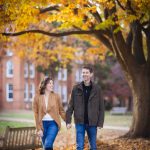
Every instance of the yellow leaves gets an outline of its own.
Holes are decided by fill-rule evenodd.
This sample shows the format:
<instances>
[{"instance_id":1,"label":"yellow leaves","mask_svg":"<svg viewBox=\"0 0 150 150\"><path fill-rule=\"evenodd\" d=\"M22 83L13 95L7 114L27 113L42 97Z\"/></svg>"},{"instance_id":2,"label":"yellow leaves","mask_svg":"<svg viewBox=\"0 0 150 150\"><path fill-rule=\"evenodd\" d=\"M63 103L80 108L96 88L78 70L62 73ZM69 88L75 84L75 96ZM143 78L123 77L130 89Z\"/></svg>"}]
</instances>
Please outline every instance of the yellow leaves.
<instances>
[{"instance_id":1,"label":"yellow leaves","mask_svg":"<svg viewBox=\"0 0 150 150\"><path fill-rule=\"evenodd\" d=\"M115 24L115 23L112 19L112 17L109 17L108 19L97 25L96 25L95 29L99 30L100 29L104 30Z\"/></svg>"},{"instance_id":2,"label":"yellow leaves","mask_svg":"<svg viewBox=\"0 0 150 150\"><path fill-rule=\"evenodd\" d=\"M95 21L94 17L92 16L90 12L95 12L96 10L96 6L86 7L78 4L74 2L75 3L71 3L64 7L65 6L60 7L60 11L56 12L54 12L50 15L49 15L46 20L49 24L50 23L54 21L60 22L60 27L57 29L59 30L71 28L71 27L75 26L82 29L86 30L90 28L88 27L91 27L91 23ZM85 18L87 18L86 20L85 22Z\"/></svg>"},{"instance_id":3,"label":"yellow leaves","mask_svg":"<svg viewBox=\"0 0 150 150\"><path fill-rule=\"evenodd\" d=\"M90 63L97 59L103 60L104 58L105 60L105 55L107 50L106 48L96 37L88 35L81 35L77 38L80 38L80 40L85 42L85 41L89 44L89 48L86 48L86 50L80 49L79 49L76 51L78 54L76 58L77 59L80 61L84 61L83 60L88 62Z\"/></svg>"},{"instance_id":4,"label":"yellow leaves","mask_svg":"<svg viewBox=\"0 0 150 150\"><path fill-rule=\"evenodd\" d=\"M93 5L89 5L89 0L50 0L52 1L46 0L33 0L35 1L29 0L1 0L0 4L4 4L5 6L5 10L0 13L0 30L4 29L4 24L1 22L4 22L8 24L11 23L15 24L15 27L16 31L27 29L29 25L34 24L38 25L37 24L42 21L50 23L56 21L61 23L59 30L65 29L69 29L74 26L75 26L84 30L88 30L91 26L92 24L96 24L96 19L90 14L97 11L96 10L98 7L102 13L103 12L105 8L110 9L115 6L114 5L114 1L103 0L99 0L91 1L90 3ZM134 9L139 13L144 13L146 16L150 10L150 4L149 0L134 0L131 4ZM119 19L118 23L119 22L125 19L129 22L134 21L132 20L138 19L133 15L129 14L128 11L123 11L121 12L117 11L117 15ZM39 15L39 8L45 8L51 5L55 5L59 3L60 11L51 13L47 13ZM108 19L104 21L104 14L100 14L104 22L100 24L97 24L96 29L104 29L104 30L114 24L114 23L111 18ZM124 6L126 6L127 0L121 0L120 3ZM4 13L5 16L3 20L1 16ZM118 6L116 10L120 10ZM138 18L141 15L137 15ZM5 23L5 27L7 27L6 25Z\"/></svg>"},{"instance_id":5,"label":"yellow leaves","mask_svg":"<svg viewBox=\"0 0 150 150\"><path fill-rule=\"evenodd\" d=\"M134 21L134 20L138 19L138 17L134 15L129 15L126 19L130 22Z\"/></svg>"},{"instance_id":6,"label":"yellow leaves","mask_svg":"<svg viewBox=\"0 0 150 150\"><path fill-rule=\"evenodd\" d=\"M20 50L16 53L17 55L17 56L21 57L19 58L24 58L25 56L25 51L21 50Z\"/></svg>"},{"instance_id":7,"label":"yellow leaves","mask_svg":"<svg viewBox=\"0 0 150 150\"><path fill-rule=\"evenodd\" d=\"M60 40L57 38L52 38L38 34L26 34L21 36L14 38L16 39L12 39L12 45L9 45L11 49L14 49L14 53L17 53L15 54L23 59L28 59L34 61L36 65L40 65L44 67L42 68L47 68L49 65L50 64L61 61L60 62L60 65L64 67L66 67L67 64L74 59L74 56L76 49L75 49L71 47L62 45Z\"/></svg>"},{"instance_id":8,"label":"yellow leaves","mask_svg":"<svg viewBox=\"0 0 150 150\"><path fill-rule=\"evenodd\" d=\"M90 54L88 55L93 55L100 54L104 52L104 50L101 50L100 47L94 47L87 49L87 51L86 52Z\"/></svg>"},{"instance_id":9,"label":"yellow leaves","mask_svg":"<svg viewBox=\"0 0 150 150\"><path fill-rule=\"evenodd\" d=\"M2 43L7 42L8 42L9 37L4 36L0 34L0 42L4 42Z\"/></svg>"},{"instance_id":10,"label":"yellow leaves","mask_svg":"<svg viewBox=\"0 0 150 150\"><path fill-rule=\"evenodd\" d=\"M93 62L95 62L93 61L97 59L104 60L105 58L106 48L102 47L104 46L100 46L98 47L92 47L86 50L85 57L87 57L87 61L90 62L90 61Z\"/></svg>"},{"instance_id":11,"label":"yellow leaves","mask_svg":"<svg viewBox=\"0 0 150 150\"><path fill-rule=\"evenodd\" d=\"M19 16L17 14L17 18L15 22L16 26L17 27L21 30L26 29L28 25L32 23L32 24L37 23L37 22L36 16L39 12L37 9L33 8L29 5L27 4L25 4L20 7ZM34 16L36 17L33 17Z\"/></svg>"},{"instance_id":12,"label":"yellow leaves","mask_svg":"<svg viewBox=\"0 0 150 150\"><path fill-rule=\"evenodd\" d=\"M71 47L67 47L63 46L62 48L61 44L58 48L57 55L58 55L58 59L63 67L67 67L65 66L74 59L74 56L76 49L75 49Z\"/></svg>"},{"instance_id":13,"label":"yellow leaves","mask_svg":"<svg viewBox=\"0 0 150 150\"><path fill-rule=\"evenodd\" d=\"M20 30L23 29L28 26L31 22L34 23L35 21L34 17L32 16L35 16L38 12L36 8L34 7L34 3L32 1L28 0L27 1L21 0L15 0L9 1L11 0L7 0L3 2L4 11L3 9L4 15L4 19L5 25L11 23L13 23L16 27L18 30L20 27Z\"/></svg>"},{"instance_id":14,"label":"yellow leaves","mask_svg":"<svg viewBox=\"0 0 150 150\"><path fill-rule=\"evenodd\" d=\"M113 139L111 138L110 140L110 135L107 135L106 139L102 138L104 139L98 139L97 142L97 146L99 150L149 150L150 148L150 141L145 139L140 138L138 139L132 139L124 138L118 139L120 138ZM61 150L71 150L75 150L76 148L75 144L70 144L72 145L67 145L69 146L62 149ZM86 140L84 150L89 150L89 145L87 141ZM61 149L60 148L56 148L53 150L59 150ZM115 130L115 134L116 136L116 132ZM113 133L112 138L114 135Z\"/></svg>"},{"instance_id":15,"label":"yellow leaves","mask_svg":"<svg viewBox=\"0 0 150 150\"><path fill-rule=\"evenodd\" d=\"M105 30L116 24L122 26L117 28L114 32L117 32L123 28L127 29L127 25L141 16L141 13L147 14L147 18L149 17L148 13L150 10L150 0L133 0L131 4L134 10L138 13L136 16L132 14L128 11L122 11L119 6L116 7L117 11L115 15L117 16L118 20L114 23L113 18L115 16L111 16L106 19L104 13L105 8L110 9L114 6L114 1L108 0L98 0L90 1L90 5L88 0L50 0L52 1L46 0L1 0L0 5L4 5L5 10L0 8L0 30L4 31L5 28L9 32L14 32L22 30L35 29L39 29L44 30L50 32L59 32L68 31L74 29L74 27L78 28L82 30L90 30L92 26L97 30L102 29L100 30ZM38 60L38 63L44 63L52 62L58 61L58 59L62 60L63 64L67 63L74 58L74 54L75 50L70 47L64 47L60 43L58 44L59 40L54 40L57 44L52 47L53 50L44 47L44 44L49 42L51 39L44 36L39 35L35 34L36 35L22 36L16 39L20 42L14 44L16 49L17 48L22 50L17 54L23 57L29 56L32 59ZM103 58L105 56L101 54L103 53L105 54L105 48L101 46L100 47L101 43L100 43L89 35L86 39L91 45L95 45L88 49L86 53L87 58L91 57L92 60L95 56L99 58ZM39 8L44 8L55 5L59 3L60 11L48 11L47 13L39 14ZM98 11L103 23L98 23L99 21L95 19L95 17L91 13ZM120 0L121 4L126 7L127 0ZM52 27L51 23L56 23L56 25ZM44 58L48 60L45 62ZM19 48L18 45L20 44Z\"/></svg>"},{"instance_id":16,"label":"yellow leaves","mask_svg":"<svg viewBox=\"0 0 150 150\"><path fill-rule=\"evenodd\" d=\"M114 1L102 0L96 0L97 4L98 3L105 8L112 9L114 6Z\"/></svg>"}]
</instances>

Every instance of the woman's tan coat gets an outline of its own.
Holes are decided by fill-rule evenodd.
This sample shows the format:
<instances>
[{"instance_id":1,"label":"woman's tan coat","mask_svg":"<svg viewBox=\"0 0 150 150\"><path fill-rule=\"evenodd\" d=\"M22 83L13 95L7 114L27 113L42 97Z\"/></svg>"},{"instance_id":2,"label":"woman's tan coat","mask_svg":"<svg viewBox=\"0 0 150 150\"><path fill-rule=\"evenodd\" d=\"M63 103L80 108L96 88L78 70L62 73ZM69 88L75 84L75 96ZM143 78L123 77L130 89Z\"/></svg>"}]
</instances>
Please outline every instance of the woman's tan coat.
<instances>
[{"instance_id":1,"label":"woman's tan coat","mask_svg":"<svg viewBox=\"0 0 150 150\"><path fill-rule=\"evenodd\" d=\"M59 95L53 92L51 92L49 96L47 110L46 109L45 101L44 99L44 95L38 95L40 94L35 95L34 99L33 100L33 106L32 104L33 108L34 114L36 126L37 131L42 130L43 130L42 121L42 119L46 113L49 113L54 120L55 120L59 127L60 129L61 125L61 122L60 115L64 121L65 119L65 114L64 110L60 101L60 99Z\"/></svg>"}]
</instances>

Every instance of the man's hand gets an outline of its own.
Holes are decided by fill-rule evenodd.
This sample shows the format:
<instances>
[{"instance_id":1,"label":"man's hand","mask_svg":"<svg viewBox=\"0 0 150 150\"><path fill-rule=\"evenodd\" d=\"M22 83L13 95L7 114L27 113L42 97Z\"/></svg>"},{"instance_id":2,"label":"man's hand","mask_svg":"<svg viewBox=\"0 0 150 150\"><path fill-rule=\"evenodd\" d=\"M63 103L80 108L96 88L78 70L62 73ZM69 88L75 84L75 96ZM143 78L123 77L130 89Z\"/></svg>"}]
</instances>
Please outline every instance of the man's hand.
<instances>
[{"instance_id":1,"label":"man's hand","mask_svg":"<svg viewBox=\"0 0 150 150\"><path fill-rule=\"evenodd\" d=\"M67 129L69 129L73 126L70 124L68 124L66 125Z\"/></svg>"}]
</instances>

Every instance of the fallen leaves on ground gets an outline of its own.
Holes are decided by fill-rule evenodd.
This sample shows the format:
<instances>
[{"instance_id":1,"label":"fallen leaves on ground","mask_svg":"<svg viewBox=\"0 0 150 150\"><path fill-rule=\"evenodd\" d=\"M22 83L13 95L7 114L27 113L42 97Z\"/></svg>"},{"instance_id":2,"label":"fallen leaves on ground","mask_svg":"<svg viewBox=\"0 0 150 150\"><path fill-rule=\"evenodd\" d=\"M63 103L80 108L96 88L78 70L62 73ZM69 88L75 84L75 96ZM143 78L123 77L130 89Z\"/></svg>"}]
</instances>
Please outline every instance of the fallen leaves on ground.
<instances>
[{"instance_id":1,"label":"fallen leaves on ground","mask_svg":"<svg viewBox=\"0 0 150 150\"><path fill-rule=\"evenodd\" d=\"M149 140L143 139L136 139L120 138L118 138L126 133L126 131L115 130L103 129L98 131L97 142L97 144L98 150L150 150L150 138ZM74 150L76 149L75 140L75 131L73 130L71 131L66 133L65 131L60 133L56 141L54 150ZM86 136L85 143L85 149L83 150L89 150L87 137Z\"/></svg>"},{"instance_id":2,"label":"fallen leaves on ground","mask_svg":"<svg viewBox=\"0 0 150 150\"><path fill-rule=\"evenodd\" d=\"M134 139L120 138L122 139L117 139L105 141L102 141L98 140L97 144L98 150L150 150L150 140L140 139ZM75 144L73 144L67 147L56 148L53 150L76 150L76 148ZM83 150L89 150L87 142L85 145L85 149Z\"/></svg>"}]
</instances>

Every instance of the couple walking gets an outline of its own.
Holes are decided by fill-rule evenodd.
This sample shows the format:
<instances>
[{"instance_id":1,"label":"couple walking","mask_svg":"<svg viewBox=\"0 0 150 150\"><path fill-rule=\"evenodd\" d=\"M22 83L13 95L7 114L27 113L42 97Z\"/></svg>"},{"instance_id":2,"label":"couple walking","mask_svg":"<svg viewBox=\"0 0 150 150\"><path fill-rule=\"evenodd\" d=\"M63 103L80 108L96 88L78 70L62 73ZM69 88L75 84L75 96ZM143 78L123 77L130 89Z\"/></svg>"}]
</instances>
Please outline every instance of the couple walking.
<instances>
[{"instance_id":1,"label":"couple walking","mask_svg":"<svg viewBox=\"0 0 150 150\"><path fill-rule=\"evenodd\" d=\"M84 148L84 142L85 132L87 132L89 142L91 150L97 150L96 141L97 132L97 128L101 128L103 127L104 117L104 103L101 94L100 88L92 82L93 71L91 67L87 66L83 66L82 71L82 75L83 81L73 87L71 95L66 113L64 112L59 95L53 91L53 79L49 77L46 77L40 84L39 90L37 94L35 96L33 102L33 108L36 126L37 132L37 134L41 137L44 150L53 150L53 144L59 130L61 126L61 122L60 117L66 122L66 125L67 129L71 128L71 121L72 115L74 112L74 117L76 132L76 150L83 150Z\"/></svg>"}]
</instances>

